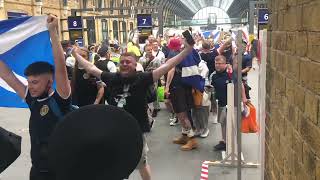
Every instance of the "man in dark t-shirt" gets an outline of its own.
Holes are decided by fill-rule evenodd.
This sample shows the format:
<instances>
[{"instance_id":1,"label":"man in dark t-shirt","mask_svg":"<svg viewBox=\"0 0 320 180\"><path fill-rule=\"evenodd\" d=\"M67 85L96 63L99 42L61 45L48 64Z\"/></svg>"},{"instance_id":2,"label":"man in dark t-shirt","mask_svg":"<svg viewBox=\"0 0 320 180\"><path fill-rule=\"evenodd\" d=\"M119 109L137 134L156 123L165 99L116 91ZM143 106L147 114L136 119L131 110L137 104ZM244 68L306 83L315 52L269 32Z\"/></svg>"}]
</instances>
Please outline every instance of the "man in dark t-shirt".
<instances>
[{"instance_id":1,"label":"man in dark t-shirt","mask_svg":"<svg viewBox=\"0 0 320 180\"><path fill-rule=\"evenodd\" d=\"M114 105L123 108L134 116L138 122L143 133L150 131L150 127L148 122L147 109L147 101L146 97L148 86L149 86L160 79L160 77L167 73L170 69L174 67L182 61L191 51L192 47L186 44L184 49L181 53L174 57L170 59L164 64L158 68L150 72L136 72L137 58L134 53L125 53L121 55L120 60L120 72L118 73L103 72L95 66L81 57L77 52L76 48L72 53L73 55L81 66L89 73L99 78L112 88L110 96L115 100L112 105ZM148 149L147 145L144 139L144 148L142 154L141 159L137 167L143 180L150 180L151 178L150 166L147 163L147 156L146 156Z\"/></svg>"},{"instance_id":2,"label":"man in dark t-shirt","mask_svg":"<svg viewBox=\"0 0 320 180\"><path fill-rule=\"evenodd\" d=\"M229 79L229 77L227 73L227 68L226 59L224 56L220 55L215 58L215 63L216 71L211 74L209 79L211 84L214 88L215 92L215 97L218 101L218 106L219 104L218 111L218 122L219 122L221 126L222 136L222 141L218 142L220 143L214 147L214 149L219 151L224 150L225 152L226 148L226 119L227 107L226 109L227 101L227 86Z\"/></svg>"},{"instance_id":3,"label":"man in dark t-shirt","mask_svg":"<svg viewBox=\"0 0 320 180\"><path fill-rule=\"evenodd\" d=\"M29 131L31 142L31 159L32 165L30 173L30 180L55 180L55 174L48 169L48 139L60 118L68 112L69 107L71 107L71 97L70 99L71 89L67 73L63 50L59 42L58 29L58 19L50 14L47 19L49 32L52 45L55 69L51 64L44 62L35 62L31 64L26 68L24 73L27 78L28 84L27 86L22 83L2 60L0 60L0 76L21 98L25 100L29 107L31 114L29 122ZM56 90L53 89L53 84L54 76L56 81Z\"/></svg>"},{"instance_id":4,"label":"man in dark t-shirt","mask_svg":"<svg viewBox=\"0 0 320 180\"><path fill-rule=\"evenodd\" d=\"M129 78L121 76L121 74L119 73L102 72L101 77L102 81L109 85L110 89L110 96L114 100L110 105L121 107L133 115L139 123L140 126L143 132L149 132L150 128L149 124L146 120L148 117L147 111L145 111L146 107L146 90L149 86L153 84L153 78L151 72L141 73L143 72L138 72L130 77Z\"/></svg>"},{"instance_id":5,"label":"man in dark t-shirt","mask_svg":"<svg viewBox=\"0 0 320 180\"><path fill-rule=\"evenodd\" d=\"M208 41L204 41L202 45L202 49L200 53L201 59L205 61L207 64L207 66L209 70L209 75L213 73L215 70L215 65L214 63L215 57L219 55L219 53L217 49L213 49L211 52L210 48L211 50L210 46L210 42Z\"/></svg>"}]
</instances>

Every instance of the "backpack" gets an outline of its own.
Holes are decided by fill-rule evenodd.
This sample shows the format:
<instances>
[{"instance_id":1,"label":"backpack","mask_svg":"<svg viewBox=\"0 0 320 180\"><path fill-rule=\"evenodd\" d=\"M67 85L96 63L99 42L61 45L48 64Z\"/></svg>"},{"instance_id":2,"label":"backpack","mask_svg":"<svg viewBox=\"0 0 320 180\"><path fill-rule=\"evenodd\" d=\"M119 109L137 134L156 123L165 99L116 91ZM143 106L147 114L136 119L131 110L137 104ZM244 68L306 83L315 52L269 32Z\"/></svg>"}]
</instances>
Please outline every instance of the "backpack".
<instances>
[{"instance_id":1,"label":"backpack","mask_svg":"<svg viewBox=\"0 0 320 180\"><path fill-rule=\"evenodd\" d=\"M103 71L110 72L109 67L108 69L108 65L110 61L111 60L108 59L104 60L98 61L100 60L98 60L94 62L94 65L98 68Z\"/></svg>"}]
</instances>

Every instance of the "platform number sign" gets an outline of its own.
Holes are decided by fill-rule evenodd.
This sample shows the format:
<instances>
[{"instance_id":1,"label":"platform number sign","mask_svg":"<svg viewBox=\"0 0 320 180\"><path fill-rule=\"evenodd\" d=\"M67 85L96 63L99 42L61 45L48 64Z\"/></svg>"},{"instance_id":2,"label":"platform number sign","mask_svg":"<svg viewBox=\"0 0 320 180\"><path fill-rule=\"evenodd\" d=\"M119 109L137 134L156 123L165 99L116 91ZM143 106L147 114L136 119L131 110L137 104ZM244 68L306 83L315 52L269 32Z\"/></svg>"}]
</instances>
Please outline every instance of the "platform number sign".
<instances>
[{"instance_id":1,"label":"platform number sign","mask_svg":"<svg viewBox=\"0 0 320 180\"><path fill-rule=\"evenodd\" d=\"M151 14L138 14L137 17L137 26L140 27L152 27L152 18Z\"/></svg>"},{"instance_id":2,"label":"platform number sign","mask_svg":"<svg viewBox=\"0 0 320 180\"><path fill-rule=\"evenodd\" d=\"M259 9L258 18L258 24L267 24L269 19L269 13L268 9Z\"/></svg>"},{"instance_id":3,"label":"platform number sign","mask_svg":"<svg viewBox=\"0 0 320 180\"><path fill-rule=\"evenodd\" d=\"M82 20L81 16L72 16L68 17L68 27L69 31L71 29L82 29Z\"/></svg>"}]
</instances>

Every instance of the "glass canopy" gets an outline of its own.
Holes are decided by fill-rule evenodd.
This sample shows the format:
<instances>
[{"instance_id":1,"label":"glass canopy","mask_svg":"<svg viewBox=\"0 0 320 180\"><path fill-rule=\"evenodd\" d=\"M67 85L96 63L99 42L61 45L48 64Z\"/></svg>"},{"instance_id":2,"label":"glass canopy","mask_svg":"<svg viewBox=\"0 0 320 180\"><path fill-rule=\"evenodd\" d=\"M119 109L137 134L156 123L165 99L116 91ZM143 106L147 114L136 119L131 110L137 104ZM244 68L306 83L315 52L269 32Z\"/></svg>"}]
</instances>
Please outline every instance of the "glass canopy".
<instances>
[{"instance_id":1,"label":"glass canopy","mask_svg":"<svg viewBox=\"0 0 320 180\"><path fill-rule=\"evenodd\" d=\"M213 6L221 9L227 12L227 11L231 5L234 0L179 0L195 14L200 10L207 7Z\"/></svg>"}]
</instances>

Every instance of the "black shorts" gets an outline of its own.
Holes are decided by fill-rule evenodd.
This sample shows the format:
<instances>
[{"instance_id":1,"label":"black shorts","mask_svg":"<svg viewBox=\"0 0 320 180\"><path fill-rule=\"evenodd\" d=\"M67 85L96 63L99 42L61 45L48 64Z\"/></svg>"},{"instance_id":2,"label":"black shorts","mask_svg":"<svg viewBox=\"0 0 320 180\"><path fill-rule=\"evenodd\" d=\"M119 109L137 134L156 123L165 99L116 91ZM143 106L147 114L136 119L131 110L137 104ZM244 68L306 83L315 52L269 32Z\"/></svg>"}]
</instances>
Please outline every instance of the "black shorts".
<instances>
[{"instance_id":1,"label":"black shorts","mask_svg":"<svg viewBox=\"0 0 320 180\"><path fill-rule=\"evenodd\" d=\"M56 179L54 174L50 172L42 172L34 167L32 166L30 171L30 175L29 180L54 180Z\"/></svg>"},{"instance_id":2,"label":"black shorts","mask_svg":"<svg viewBox=\"0 0 320 180\"><path fill-rule=\"evenodd\" d=\"M172 104L173 109L175 113L179 113L184 112L191 110L194 106L194 103L192 93L192 89L191 87L187 87L183 86L185 87L175 87L171 89L170 90L170 97L169 97Z\"/></svg>"}]
</instances>

